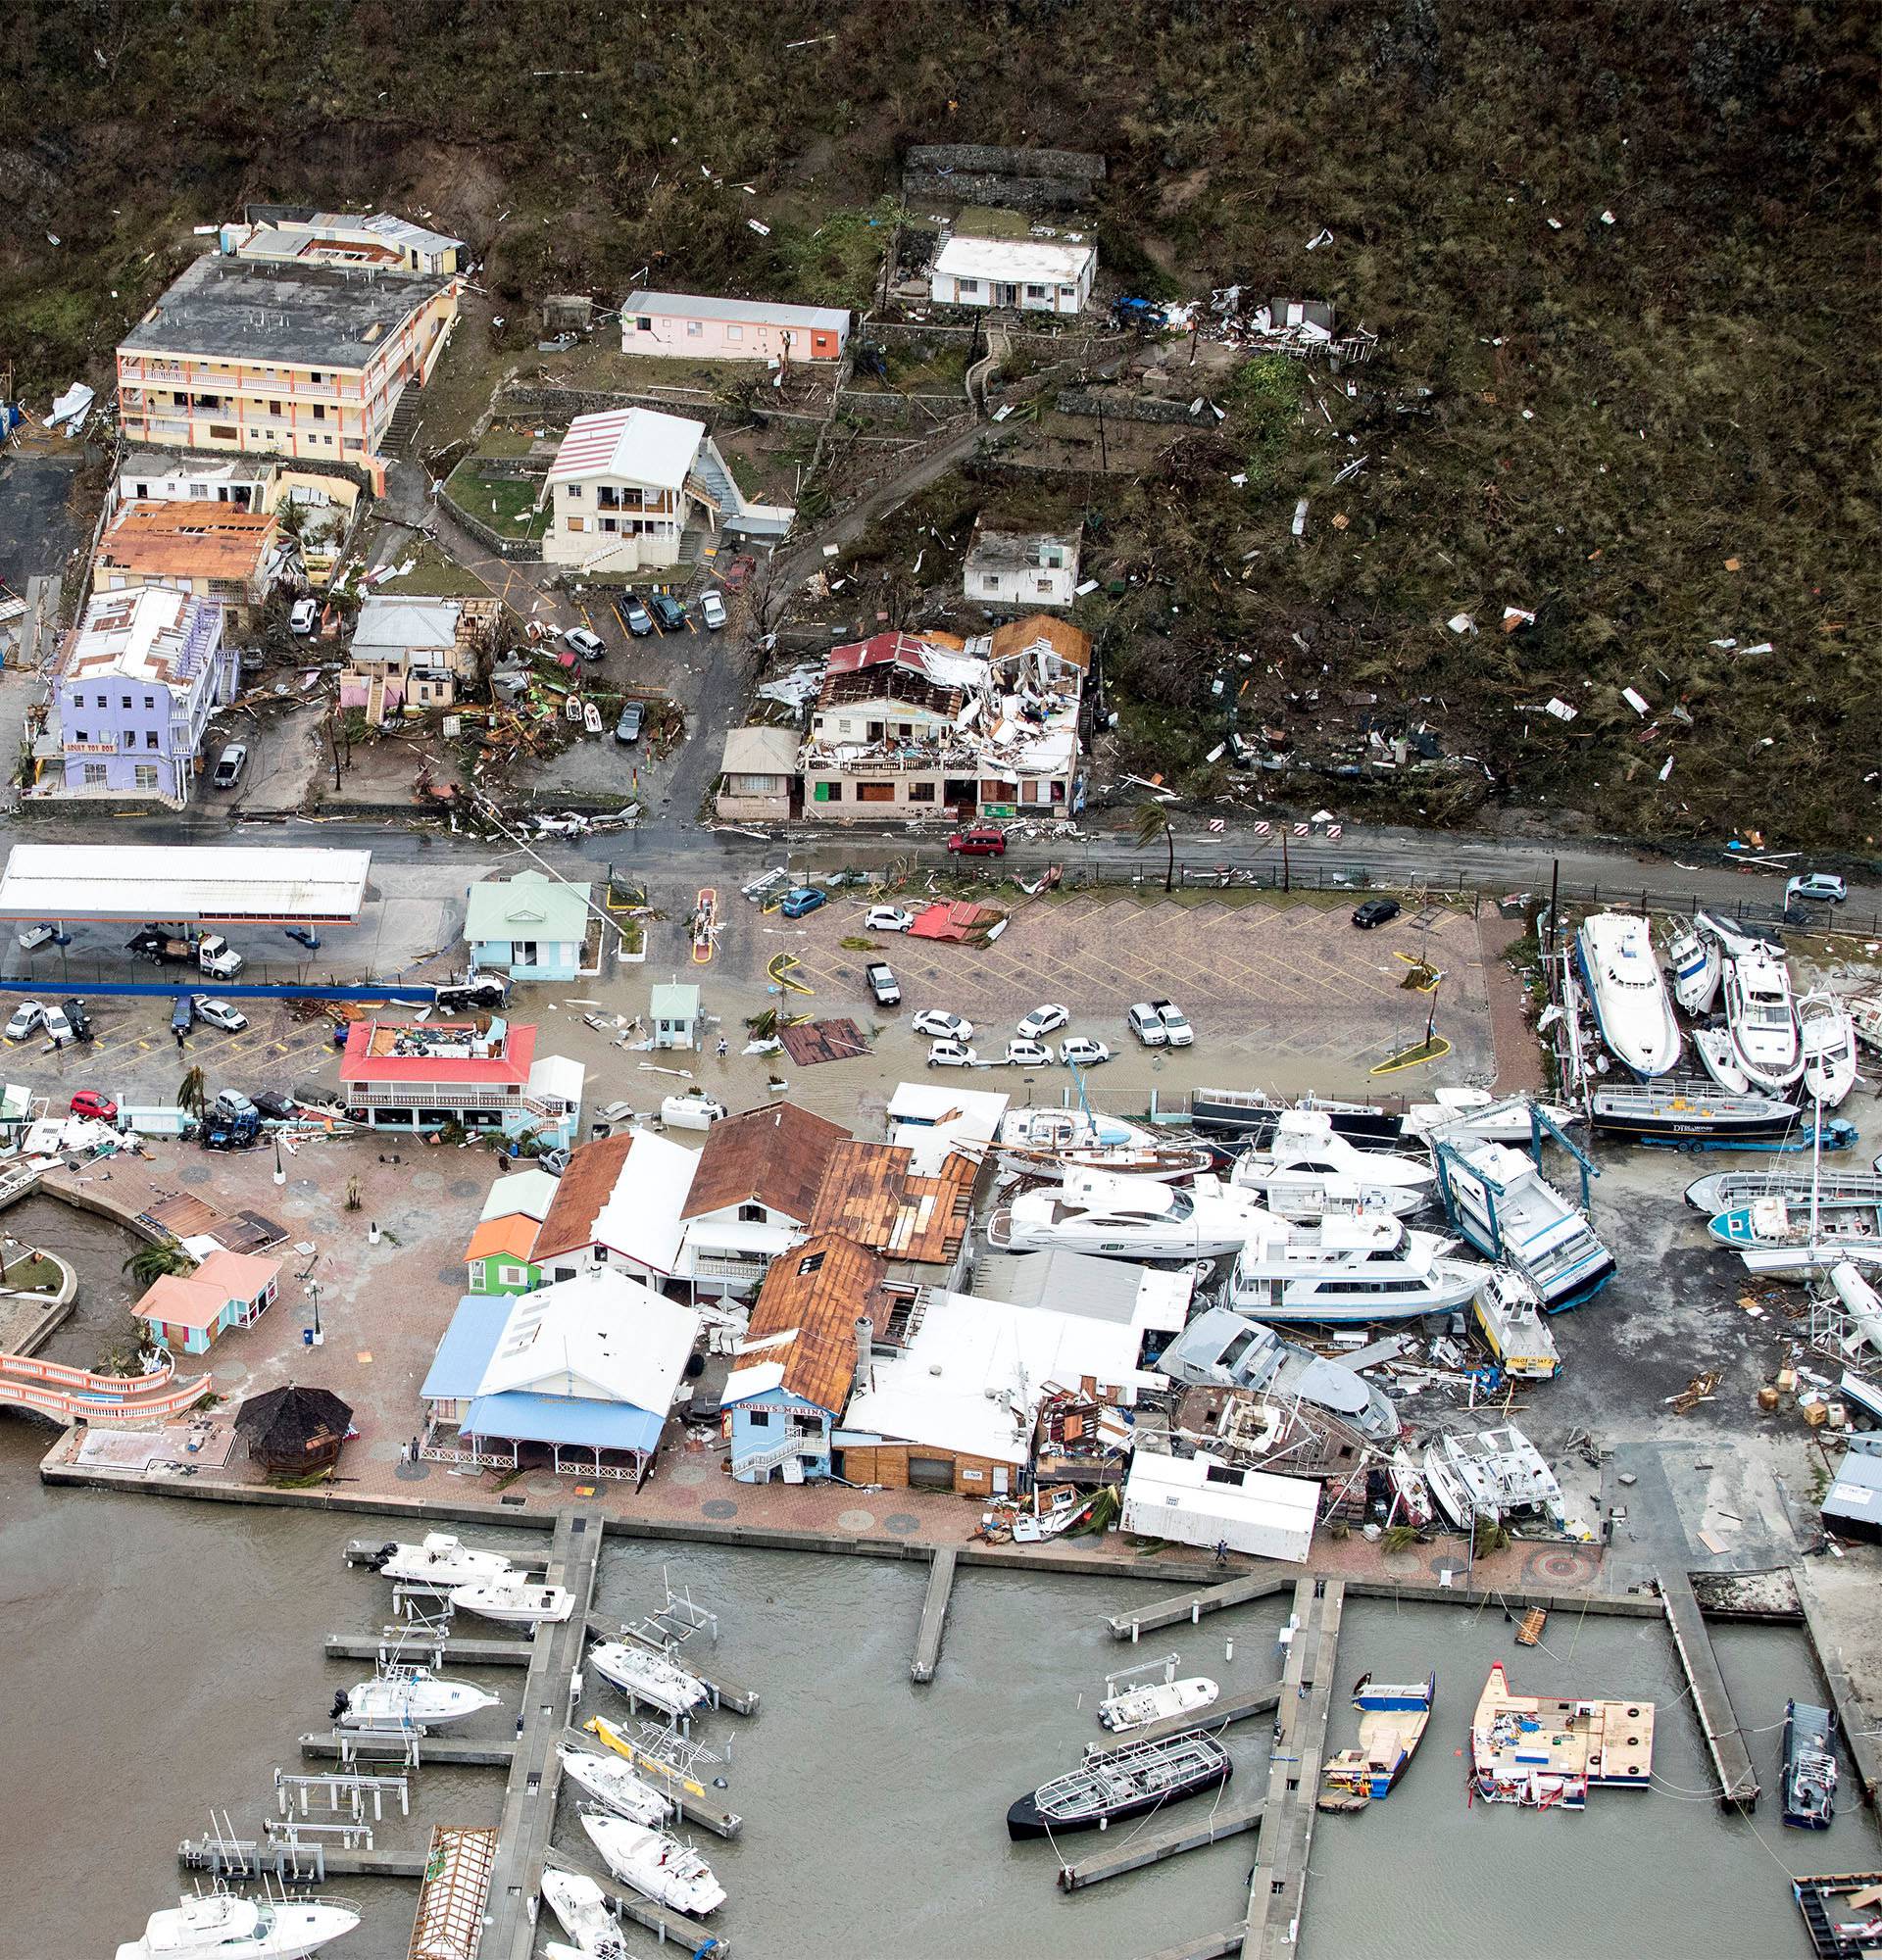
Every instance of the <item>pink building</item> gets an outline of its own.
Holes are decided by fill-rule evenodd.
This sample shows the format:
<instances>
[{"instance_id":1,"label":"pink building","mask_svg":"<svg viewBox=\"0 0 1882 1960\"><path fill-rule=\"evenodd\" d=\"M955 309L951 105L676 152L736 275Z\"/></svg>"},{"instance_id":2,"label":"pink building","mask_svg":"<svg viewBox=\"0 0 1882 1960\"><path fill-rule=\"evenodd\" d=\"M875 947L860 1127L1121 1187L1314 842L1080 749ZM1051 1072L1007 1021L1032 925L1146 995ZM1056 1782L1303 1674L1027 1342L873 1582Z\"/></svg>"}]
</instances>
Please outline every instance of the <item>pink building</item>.
<instances>
[{"instance_id":1,"label":"pink building","mask_svg":"<svg viewBox=\"0 0 1882 1960\"><path fill-rule=\"evenodd\" d=\"M841 359L848 341L853 315L847 310L661 292L634 292L622 307L622 347L624 353L722 361L759 361L834 362Z\"/></svg>"}]
</instances>

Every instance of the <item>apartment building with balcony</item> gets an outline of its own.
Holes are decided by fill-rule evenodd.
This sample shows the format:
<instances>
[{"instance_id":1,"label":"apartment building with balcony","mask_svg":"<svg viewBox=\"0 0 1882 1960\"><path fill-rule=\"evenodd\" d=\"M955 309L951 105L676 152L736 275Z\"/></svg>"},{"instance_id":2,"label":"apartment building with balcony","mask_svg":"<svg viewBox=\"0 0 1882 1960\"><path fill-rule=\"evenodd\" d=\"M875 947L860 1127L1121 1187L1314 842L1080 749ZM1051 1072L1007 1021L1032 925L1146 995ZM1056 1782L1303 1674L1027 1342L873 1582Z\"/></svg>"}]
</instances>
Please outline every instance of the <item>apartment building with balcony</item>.
<instances>
[{"instance_id":1,"label":"apartment building with balcony","mask_svg":"<svg viewBox=\"0 0 1882 1960\"><path fill-rule=\"evenodd\" d=\"M462 281L458 274L383 270L338 264L266 261L211 253L187 269L118 346L120 426L126 444L173 449L242 452L347 465L365 471L376 495L385 491L386 436L405 390L429 379L456 318Z\"/></svg>"}]
</instances>

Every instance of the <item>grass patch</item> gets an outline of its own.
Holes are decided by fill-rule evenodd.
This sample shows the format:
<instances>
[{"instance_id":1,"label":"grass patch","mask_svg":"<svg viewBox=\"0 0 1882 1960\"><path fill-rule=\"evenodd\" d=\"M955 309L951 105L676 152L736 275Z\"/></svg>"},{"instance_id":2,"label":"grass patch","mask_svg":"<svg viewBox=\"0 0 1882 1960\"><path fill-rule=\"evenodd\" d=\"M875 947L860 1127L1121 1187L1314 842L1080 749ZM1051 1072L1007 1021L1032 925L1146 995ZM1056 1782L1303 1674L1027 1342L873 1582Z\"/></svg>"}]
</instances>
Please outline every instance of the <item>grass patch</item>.
<instances>
[{"instance_id":1,"label":"grass patch","mask_svg":"<svg viewBox=\"0 0 1882 1960\"><path fill-rule=\"evenodd\" d=\"M872 297L886 248L903 214L894 199L884 197L868 210L838 210L811 230L798 225L779 225L772 241L786 269L795 293L812 302L865 308Z\"/></svg>"},{"instance_id":2,"label":"grass patch","mask_svg":"<svg viewBox=\"0 0 1882 1960\"><path fill-rule=\"evenodd\" d=\"M61 1269L56 1262L39 1254L35 1253L27 1257L6 1262L4 1284L9 1291L56 1293L62 1281Z\"/></svg>"},{"instance_id":3,"label":"grass patch","mask_svg":"<svg viewBox=\"0 0 1882 1960\"><path fill-rule=\"evenodd\" d=\"M405 554L398 562L402 564L415 560L410 572L383 581L373 587L373 591L442 598L455 598L487 596L487 590L474 575L451 560L433 545L426 543Z\"/></svg>"},{"instance_id":4,"label":"grass patch","mask_svg":"<svg viewBox=\"0 0 1882 1960\"><path fill-rule=\"evenodd\" d=\"M447 481L447 492L468 514L504 536L519 539L539 539L548 529L554 512L546 502L539 512L534 507L543 486L538 479L480 474L474 457L458 466Z\"/></svg>"}]
</instances>

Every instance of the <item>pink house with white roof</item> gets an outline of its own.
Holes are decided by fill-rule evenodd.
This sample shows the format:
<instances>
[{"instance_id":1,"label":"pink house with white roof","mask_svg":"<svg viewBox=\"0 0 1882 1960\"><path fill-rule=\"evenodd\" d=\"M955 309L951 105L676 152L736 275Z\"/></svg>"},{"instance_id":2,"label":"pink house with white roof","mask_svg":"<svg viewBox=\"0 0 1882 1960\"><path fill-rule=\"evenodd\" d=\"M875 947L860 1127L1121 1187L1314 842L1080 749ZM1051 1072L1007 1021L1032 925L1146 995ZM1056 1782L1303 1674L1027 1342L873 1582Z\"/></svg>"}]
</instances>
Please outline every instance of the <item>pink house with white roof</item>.
<instances>
[{"instance_id":1,"label":"pink house with white roof","mask_svg":"<svg viewBox=\"0 0 1882 1960\"><path fill-rule=\"evenodd\" d=\"M629 295L621 310L623 353L718 361L837 362L843 357L853 319L849 310L665 292L638 291Z\"/></svg>"}]
</instances>

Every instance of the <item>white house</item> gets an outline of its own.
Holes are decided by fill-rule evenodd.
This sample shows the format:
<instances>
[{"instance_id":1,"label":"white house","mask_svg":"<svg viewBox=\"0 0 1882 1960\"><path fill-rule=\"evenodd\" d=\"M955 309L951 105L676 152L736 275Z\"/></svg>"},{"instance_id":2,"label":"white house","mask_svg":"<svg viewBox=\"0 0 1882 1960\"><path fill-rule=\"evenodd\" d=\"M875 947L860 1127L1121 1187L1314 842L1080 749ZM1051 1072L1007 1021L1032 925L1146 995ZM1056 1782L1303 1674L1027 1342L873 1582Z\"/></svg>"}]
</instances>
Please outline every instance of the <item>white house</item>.
<instances>
[{"instance_id":1,"label":"white house","mask_svg":"<svg viewBox=\"0 0 1882 1960\"><path fill-rule=\"evenodd\" d=\"M686 1201L700 1158L698 1153L651 1133L630 1131L580 1146L571 1154L535 1243L533 1258L547 1280L570 1279L598 1266L611 1267L657 1284L679 1272Z\"/></svg>"},{"instance_id":2,"label":"white house","mask_svg":"<svg viewBox=\"0 0 1882 1960\"><path fill-rule=\"evenodd\" d=\"M216 502L261 511L271 509L269 493L276 466L266 459L246 457L223 460L165 452L135 451L125 456L119 469L116 492L118 502Z\"/></svg>"},{"instance_id":3,"label":"white house","mask_svg":"<svg viewBox=\"0 0 1882 1960\"><path fill-rule=\"evenodd\" d=\"M662 292L637 291L628 296L621 310L623 353L718 361L769 361L835 362L841 359L850 334L852 314L847 310Z\"/></svg>"},{"instance_id":4,"label":"white house","mask_svg":"<svg viewBox=\"0 0 1882 1960\"><path fill-rule=\"evenodd\" d=\"M1308 1559L1320 1494L1319 1482L1242 1469L1202 1451L1191 1457L1163 1456L1141 1448L1135 1454L1125 1488L1120 1526L1128 1534L1212 1548L1225 1542L1230 1549L1261 1557L1303 1563Z\"/></svg>"},{"instance_id":5,"label":"white house","mask_svg":"<svg viewBox=\"0 0 1882 1960\"><path fill-rule=\"evenodd\" d=\"M1070 607L1078 580L1081 526L1056 531L1016 532L992 526L977 518L964 565L965 598L990 608L1031 610L1041 607Z\"/></svg>"},{"instance_id":6,"label":"white house","mask_svg":"<svg viewBox=\"0 0 1882 1960\"><path fill-rule=\"evenodd\" d=\"M1081 312L1089 299L1097 267L1097 246L1072 236L1052 239L989 237L956 234L946 239L930 271L930 296L934 304L1073 314Z\"/></svg>"}]
</instances>

